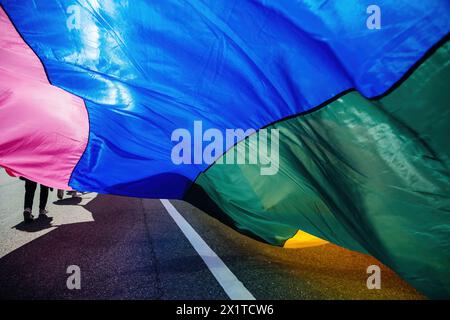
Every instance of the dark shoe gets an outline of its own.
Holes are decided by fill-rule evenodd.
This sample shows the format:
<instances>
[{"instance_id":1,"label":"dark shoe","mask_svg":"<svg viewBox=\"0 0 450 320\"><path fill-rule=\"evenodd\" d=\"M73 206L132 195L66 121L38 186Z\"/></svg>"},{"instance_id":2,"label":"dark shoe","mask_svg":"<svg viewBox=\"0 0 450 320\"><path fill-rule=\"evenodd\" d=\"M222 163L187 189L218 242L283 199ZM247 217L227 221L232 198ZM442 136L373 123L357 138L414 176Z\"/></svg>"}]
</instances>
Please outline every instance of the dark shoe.
<instances>
[{"instance_id":1,"label":"dark shoe","mask_svg":"<svg viewBox=\"0 0 450 320\"><path fill-rule=\"evenodd\" d=\"M74 198L78 197L78 192L75 190L71 190L73 191L69 191L68 190L67 195L71 195L72 198Z\"/></svg>"},{"instance_id":2,"label":"dark shoe","mask_svg":"<svg viewBox=\"0 0 450 320\"><path fill-rule=\"evenodd\" d=\"M57 196L59 200L62 200L64 195L64 190L58 189L57 192Z\"/></svg>"},{"instance_id":3,"label":"dark shoe","mask_svg":"<svg viewBox=\"0 0 450 320\"><path fill-rule=\"evenodd\" d=\"M39 212L39 217L42 218L48 218L47 213L48 215L48 211L45 209L40 209Z\"/></svg>"},{"instance_id":4,"label":"dark shoe","mask_svg":"<svg viewBox=\"0 0 450 320\"><path fill-rule=\"evenodd\" d=\"M23 213L24 218L24 222L27 223L33 222L34 220L33 215L32 217L31 211L25 210Z\"/></svg>"}]
</instances>

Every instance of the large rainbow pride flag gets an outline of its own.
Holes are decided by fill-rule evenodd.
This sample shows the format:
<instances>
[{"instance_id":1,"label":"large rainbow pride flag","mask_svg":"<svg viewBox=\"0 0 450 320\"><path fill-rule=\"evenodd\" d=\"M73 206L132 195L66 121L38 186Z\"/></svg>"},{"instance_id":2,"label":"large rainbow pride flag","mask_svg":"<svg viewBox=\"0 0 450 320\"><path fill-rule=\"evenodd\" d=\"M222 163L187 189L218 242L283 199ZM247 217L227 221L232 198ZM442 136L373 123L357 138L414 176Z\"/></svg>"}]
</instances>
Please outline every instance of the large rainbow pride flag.
<instances>
[{"instance_id":1,"label":"large rainbow pride flag","mask_svg":"<svg viewBox=\"0 0 450 320\"><path fill-rule=\"evenodd\" d=\"M393 269L423 293L434 298L450 297L450 44L447 40L450 29L450 2L446 0L352 0L342 1L216 0L164 1L124 0L0 0L0 165L16 176L22 176L52 187L138 197L185 199L238 230L273 245L285 246L296 234L299 241L317 237L347 248L372 255ZM224 133L229 128L253 128L258 132L242 136L227 150L215 155L215 162L174 163L171 156L174 147L173 132L181 127L193 133L198 122L203 130L214 129ZM220 159L244 146L251 148L250 138L259 135L262 129L279 129L279 161L277 174L261 175L261 164L231 163L220 164ZM379 9L380 25L372 28L369 21L373 4Z\"/></svg>"}]
</instances>

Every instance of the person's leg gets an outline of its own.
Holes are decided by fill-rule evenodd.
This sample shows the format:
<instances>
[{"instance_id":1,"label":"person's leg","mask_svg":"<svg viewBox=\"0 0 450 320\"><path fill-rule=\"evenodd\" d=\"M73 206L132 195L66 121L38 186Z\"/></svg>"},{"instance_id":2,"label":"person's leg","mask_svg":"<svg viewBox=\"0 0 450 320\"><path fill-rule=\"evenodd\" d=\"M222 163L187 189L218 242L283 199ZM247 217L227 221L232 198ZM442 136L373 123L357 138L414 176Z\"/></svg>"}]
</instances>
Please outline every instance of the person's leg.
<instances>
[{"instance_id":1,"label":"person's leg","mask_svg":"<svg viewBox=\"0 0 450 320\"><path fill-rule=\"evenodd\" d=\"M25 222L29 222L33 221L32 211L33 201L37 185L38 184L34 182L27 179L25 179L25 193L24 206L24 210L23 214Z\"/></svg>"},{"instance_id":2,"label":"person's leg","mask_svg":"<svg viewBox=\"0 0 450 320\"><path fill-rule=\"evenodd\" d=\"M45 207L46 208L48 197L49 189L48 187L41 184L40 187L40 202L39 207L41 215L46 213Z\"/></svg>"},{"instance_id":3,"label":"person's leg","mask_svg":"<svg viewBox=\"0 0 450 320\"><path fill-rule=\"evenodd\" d=\"M37 183L34 182L27 179L25 181L25 191L24 208L25 210L29 209L31 213L31 210L33 205L33 201L35 193L36 187L37 187Z\"/></svg>"}]
</instances>

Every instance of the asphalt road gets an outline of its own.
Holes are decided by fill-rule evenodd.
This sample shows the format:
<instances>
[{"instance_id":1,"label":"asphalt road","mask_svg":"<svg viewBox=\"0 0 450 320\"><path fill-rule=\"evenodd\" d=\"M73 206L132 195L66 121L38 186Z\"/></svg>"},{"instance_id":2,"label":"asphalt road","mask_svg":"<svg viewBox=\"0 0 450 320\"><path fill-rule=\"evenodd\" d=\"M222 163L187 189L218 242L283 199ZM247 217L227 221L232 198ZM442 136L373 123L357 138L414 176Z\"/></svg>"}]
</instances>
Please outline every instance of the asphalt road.
<instances>
[{"instance_id":1,"label":"asphalt road","mask_svg":"<svg viewBox=\"0 0 450 320\"><path fill-rule=\"evenodd\" d=\"M229 298L210 270L159 200L154 200L92 194L85 194L79 198L68 198L57 202L56 192L51 193L49 203L49 219L40 219L29 225L22 224L23 181L9 177L0 170L0 299L225 299ZM171 201L177 210L256 299L420 299L424 298L389 269L373 258L328 244L317 247L301 249L286 249L269 246L243 236L183 201ZM366 288L367 267L375 263L381 267L382 289L370 290ZM66 271L69 265L78 265L81 271L81 290L69 290L66 285L68 275Z\"/></svg>"}]
</instances>

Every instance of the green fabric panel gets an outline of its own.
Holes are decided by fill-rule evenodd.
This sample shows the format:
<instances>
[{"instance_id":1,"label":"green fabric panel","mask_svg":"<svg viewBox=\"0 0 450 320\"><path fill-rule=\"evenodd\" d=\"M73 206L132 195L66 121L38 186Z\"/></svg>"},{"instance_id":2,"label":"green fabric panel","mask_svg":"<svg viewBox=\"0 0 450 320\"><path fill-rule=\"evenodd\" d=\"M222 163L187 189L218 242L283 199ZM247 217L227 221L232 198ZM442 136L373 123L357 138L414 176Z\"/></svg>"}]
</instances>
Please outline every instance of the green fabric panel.
<instances>
[{"instance_id":1,"label":"green fabric panel","mask_svg":"<svg viewBox=\"0 0 450 320\"><path fill-rule=\"evenodd\" d=\"M395 270L406 280L430 297L450 297L450 142L450 43L447 42L422 64L412 75L390 94L376 101L367 100L357 92L348 93L322 108L310 113L276 123L267 129L280 129L279 170L275 175L260 175L260 166L247 164L214 164L195 181L231 220L237 230L253 234L274 245L281 245L299 229L347 248L371 254ZM249 147L249 138L234 147Z\"/></svg>"}]
</instances>

